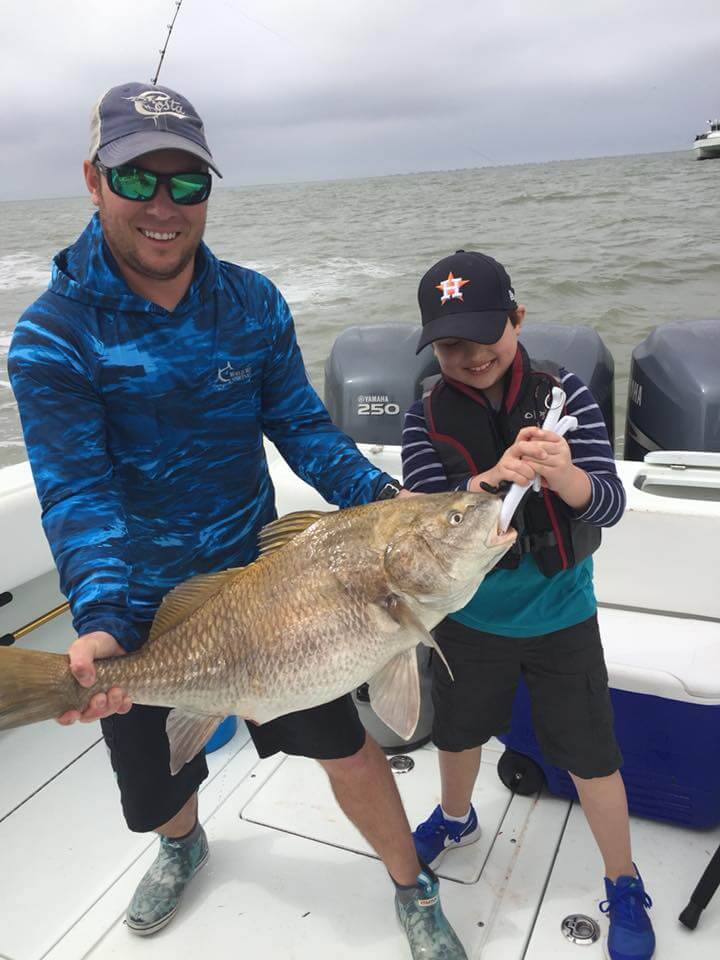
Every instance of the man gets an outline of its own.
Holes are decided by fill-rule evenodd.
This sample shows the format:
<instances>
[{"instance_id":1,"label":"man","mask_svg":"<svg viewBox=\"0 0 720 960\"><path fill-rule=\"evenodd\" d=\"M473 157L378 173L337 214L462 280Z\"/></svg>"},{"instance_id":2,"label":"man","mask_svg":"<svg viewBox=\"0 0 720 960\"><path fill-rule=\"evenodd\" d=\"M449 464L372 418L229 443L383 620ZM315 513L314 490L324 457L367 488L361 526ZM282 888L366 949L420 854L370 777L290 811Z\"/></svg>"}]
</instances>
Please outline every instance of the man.
<instances>
[{"instance_id":1,"label":"man","mask_svg":"<svg viewBox=\"0 0 720 960\"><path fill-rule=\"evenodd\" d=\"M69 649L73 674L86 687L95 682L94 660L135 650L147 638L150 622L165 592L191 576L253 561L257 531L275 517L274 495L263 447L263 433L274 442L296 473L341 507L396 495L400 486L362 457L352 441L336 429L307 380L287 304L272 283L257 273L216 259L202 241L214 165L197 112L183 96L167 88L131 83L110 89L92 110L90 158L84 163L84 179L97 212L79 239L55 258L50 288L21 317L11 344L9 367L48 536L79 637ZM340 806L378 853L396 885L396 906L415 958L465 958L465 953L439 907L436 876L417 861L408 824L388 765L378 746L366 735L350 697L249 729L260 756L285 753L314 757L324 766ZM197 817L197 792L208 771L202 752L175 777L169 774L165 709L133 705L122 689L96 694L85 712L67 711L59 723L101 720L130 830L159 832L161 851L134 894L126 915L129 928L141 936L153 933L171 921L186 885L208 856L207 840Z\"/></svg>"}]
</instances>

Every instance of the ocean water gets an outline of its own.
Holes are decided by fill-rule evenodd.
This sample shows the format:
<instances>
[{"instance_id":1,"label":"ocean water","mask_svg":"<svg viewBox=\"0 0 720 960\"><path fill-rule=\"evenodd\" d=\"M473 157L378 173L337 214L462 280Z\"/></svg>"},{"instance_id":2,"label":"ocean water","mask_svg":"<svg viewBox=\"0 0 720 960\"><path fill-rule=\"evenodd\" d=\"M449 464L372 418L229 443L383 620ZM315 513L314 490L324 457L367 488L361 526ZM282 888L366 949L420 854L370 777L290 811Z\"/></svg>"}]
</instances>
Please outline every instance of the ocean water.
<instances>
[{"instance_id":1,"label":"ocean water","mask_svg":"<svg viewBox=\"0 0 720 960\"><path fill-rule=\"evenodd\" d=\"M653 327L673 320L719 316L720 246L717 212L720 162L699 163L687 152L425 173L379 178L215 190L210 203L206 239L217 256L260 270L280 287L292 308L309 376L322 393L324 361L337 334L349 324L398 322L419 323L416 294L419 277L437 259L459 248L485 250L506 264L519 300L527 306L526 325L542 320L594 326L614 356L616 375L616 433L622 438L631 351ZM16 319L48 284L50 258L79 234L93 210L87 198L0 203L0 467L26 458L20 424L7 376L6 357Z\"/></svg>"}]
</instances>

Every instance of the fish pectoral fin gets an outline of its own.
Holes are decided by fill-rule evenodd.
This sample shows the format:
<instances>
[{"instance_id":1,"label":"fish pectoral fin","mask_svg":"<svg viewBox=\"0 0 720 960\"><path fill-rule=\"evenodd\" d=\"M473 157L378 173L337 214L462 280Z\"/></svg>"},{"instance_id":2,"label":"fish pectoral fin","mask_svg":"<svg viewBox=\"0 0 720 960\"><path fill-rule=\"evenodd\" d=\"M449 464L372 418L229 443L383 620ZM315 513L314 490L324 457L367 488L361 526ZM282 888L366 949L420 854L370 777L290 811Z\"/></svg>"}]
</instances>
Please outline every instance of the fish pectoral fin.
<instances>
[{"instance_id":1,"label":"fish pectoral fin","mask_svg":"<svg viewBox=\"0 0 720 960\"><path fill-rule=\"evenodd\" d=\"M406 741L411 737L417 726L420 709L420 686L416 651L415 647L393 657L369 682L368 689L371 706L379 718L391 729Z\"/></svg>"},{"instance_id":2,"label":"fish pectoral fin","mask_svg":"<svg viewBox=\"0 0 720 960\"><path fill-rule=\"evenodd\" d=\"M171 710L166 720L166 730L170 746L170 769L172 775L176 775L186 763L193 759L200 751L215 731L224 718L185 711L176 708Z\"/></svg>"},{"instance_id":3,"label":"fish pectoral fin","mask_svg":"<svg viewBox=\"0 0 720 960\"><path fill-rule=\"evenodd\" d=\"M419 642L433 649L447 669L450 679L454 681L454 677L449 665L442 651L432 635L419 620L407 604L400 598L393 594L383 600L383 604L392 618L402 627L416 634Z\"/></svg>"}]
</instances>

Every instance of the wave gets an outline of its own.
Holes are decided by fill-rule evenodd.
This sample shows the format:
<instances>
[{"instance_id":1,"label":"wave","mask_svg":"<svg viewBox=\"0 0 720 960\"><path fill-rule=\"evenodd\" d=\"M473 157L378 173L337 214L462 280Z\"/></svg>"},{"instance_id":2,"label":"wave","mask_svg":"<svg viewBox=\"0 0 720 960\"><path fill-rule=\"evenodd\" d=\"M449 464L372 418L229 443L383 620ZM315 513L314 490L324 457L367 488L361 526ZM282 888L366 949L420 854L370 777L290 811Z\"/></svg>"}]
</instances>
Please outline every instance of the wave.
<instances>
[{"instance_id":1,"label":"wave","mask_svg":"<svg viewBox=\"0 0 720 960\"><path fill-rule=\"evenodd\" d=\"M625 196L620 190L595 190L591 193L576 193L560 190L545 192L520 192L498 201L499 206L516 205L530 202L541 204L547 202L563 202L567 201L578 202L584 202L619 198Z\"/></svg>"},{"instance_id":2,"label":"wave","mask_svg":"<svg viewBox=\"0 0 720 960\"><path fill-rule=\"evenodd\" d=\"M48 285L50 277L50 270L46 260L25 251L0 257L0 290L7 291L28 288L42 288Z\"/></svg>"},{"instance_id":3,"label":"wave","mask_svg":"<svg viewBox=\"0 0 720 960\"><path fill-rule=\"evenodd\" d=\"M355 293L358 282L369 279L374 280L386 280L397 277L397 268L375 261L356 258L335 256L316 263L308 263L284 269L281 275L272 278L291 305L310 303L316 304L334 302L350 297Z\"/></svg>"}]
</instances>

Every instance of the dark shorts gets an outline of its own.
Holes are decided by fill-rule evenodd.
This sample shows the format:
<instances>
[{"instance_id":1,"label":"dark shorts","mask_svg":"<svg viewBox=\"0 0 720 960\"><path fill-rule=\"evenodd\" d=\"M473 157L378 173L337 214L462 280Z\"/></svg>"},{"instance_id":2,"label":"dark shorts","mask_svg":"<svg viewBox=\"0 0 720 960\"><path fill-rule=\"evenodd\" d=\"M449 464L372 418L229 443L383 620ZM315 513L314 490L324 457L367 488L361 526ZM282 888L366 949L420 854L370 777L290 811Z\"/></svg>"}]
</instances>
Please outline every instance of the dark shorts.
<instances>
[{"instance_id":1,"label":"dark shorts","mask_svg":"<svg viewBox=\"0 0 720 960\"><path fill-rule=\"evenodd\" d=\"M209 774L204 753L199 754L174 777L169 772L169 747L165 730L168 708L135 705L127 714L112 716L100 721L120 790L123 812L129 829L139 832L150 832L170 820L196 791ZM280 751L290 754L318 759L337 759L353 755L363 747L366 734L351 696L347 695L322 706L286 715L262 725L247 724L259 756L266 757Z\"/></svg>"},{"instance_id":2,"label":"dark shorts","mask_svg":"<svg viewBox=\"0 0 720 960\"><path fill-rule=\"evenodd\" d=\"M454 684L438 656L433 658L432 694L434 710L433 741L440 749L456 752L481 745L493 736L508 733L517 685L522 674L529 689L535 734L544 756L549 763L585 779L610 775L622 765L622 757L614 735L612 707L608 687L608 679L596 615L571 627L540 636L524 638L505 637L474 630L448 618L436 628L435 636L454 674Z\"/></svg>"}]
</instances>

